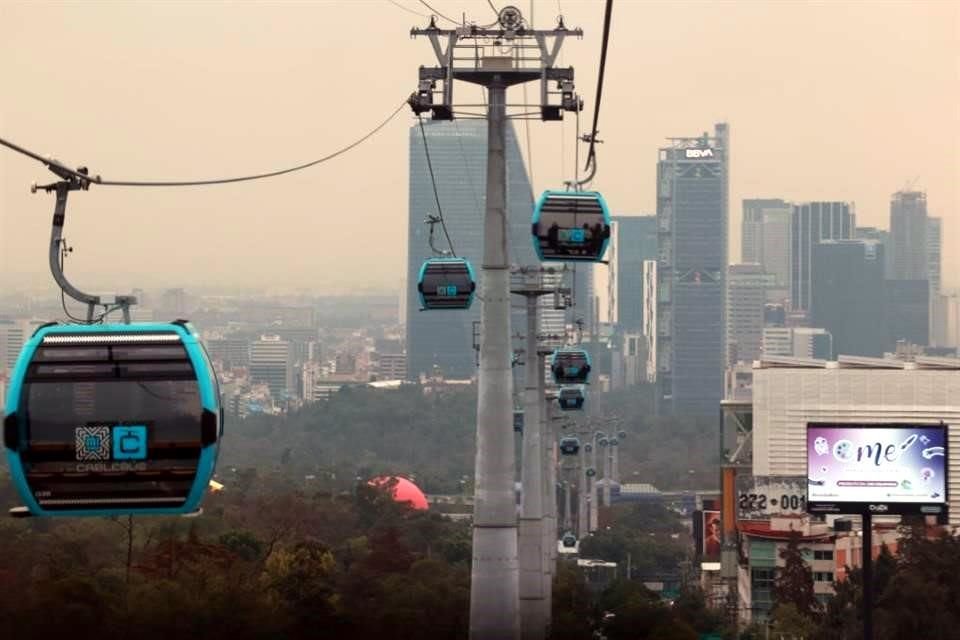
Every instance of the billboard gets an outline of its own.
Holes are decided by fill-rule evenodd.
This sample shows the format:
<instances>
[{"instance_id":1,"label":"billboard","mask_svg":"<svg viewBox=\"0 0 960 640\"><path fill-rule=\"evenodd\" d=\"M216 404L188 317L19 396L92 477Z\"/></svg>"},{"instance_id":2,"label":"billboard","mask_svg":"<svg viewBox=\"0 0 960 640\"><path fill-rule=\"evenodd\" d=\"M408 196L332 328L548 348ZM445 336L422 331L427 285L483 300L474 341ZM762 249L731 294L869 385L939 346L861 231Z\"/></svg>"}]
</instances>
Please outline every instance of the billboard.
<instances>
[{"instance_id":1,"label":"billboard","mask_svg":"<svg viewBox=\"0 0 960 640\"><path fill-rule=\"evenodd\" d=\"M879 425L807 423L807 508L811 513L932 514L946 513L947 446L945 425Z\"/></svg>"},{"instance_id":2,"label":"billboard","mask_svg":"<svg viewBox=\"0 0 960 640\"><path fill-rule=\"evenodd\" d=\"M737 476L737 520L766 520L773 516L799 515L806 512L807 490L807 478L803 476Z\"/></svg>"},{"instance_id":3,"label":"billboard","mask_svg":"<svg viewBox=\"0 0 960 640\"><path fill-rule=\"evenodd\" d=\"M713 510L704 510L702 513L702 523L703 539L701 553L703 560L719 560L721 553L721 529L720 512Z\"/></svg>"}]
</instances>

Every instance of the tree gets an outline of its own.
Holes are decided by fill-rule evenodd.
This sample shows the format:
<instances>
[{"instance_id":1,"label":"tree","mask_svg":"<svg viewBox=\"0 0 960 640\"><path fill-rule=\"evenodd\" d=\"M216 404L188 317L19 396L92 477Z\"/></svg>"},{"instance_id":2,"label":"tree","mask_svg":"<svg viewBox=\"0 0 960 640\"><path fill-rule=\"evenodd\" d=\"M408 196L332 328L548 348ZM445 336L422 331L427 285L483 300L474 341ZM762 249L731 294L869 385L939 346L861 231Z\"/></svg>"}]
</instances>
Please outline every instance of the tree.
<instances>
[{"instance_id":1,"label":"tree","mask_svg":"<svg viewBox=\"0 0 960 640\"><path fill-rule=\"evenodd\" d=\"M773 588L775 602L779 605L789 603L793 605L799 614L809 618L820 612L821 608L814 595L812 570L804 559L799 545L801 536L798 531L791 531L786 548L780 552L780 557L785 561L785 566L777 572Z\"/></svg>"}]
</instances>

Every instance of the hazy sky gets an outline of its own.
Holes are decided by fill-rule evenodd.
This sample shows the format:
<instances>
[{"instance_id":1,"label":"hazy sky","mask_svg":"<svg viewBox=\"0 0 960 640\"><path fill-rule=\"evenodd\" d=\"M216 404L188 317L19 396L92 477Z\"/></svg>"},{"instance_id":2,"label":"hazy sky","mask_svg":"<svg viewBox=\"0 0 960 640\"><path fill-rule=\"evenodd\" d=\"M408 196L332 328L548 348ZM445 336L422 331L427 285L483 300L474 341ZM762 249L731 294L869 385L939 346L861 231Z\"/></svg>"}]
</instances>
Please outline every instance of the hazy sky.
<instances>
[{"instance_id":1,"label":"hazy sky","mask_svg":"<svg viewBox=\"0 0 960 640\"><path fill-rule=\"evenodd\" d=\"M599 173L595 182L617 213L654 213L656 150L668 136L697 135L724 119L731 127L731 261L738 260L742 197L854 200L860 225L889 226L889 195L909 182L927 190L930 214L944 218L944 281L960 286L960 10L953 0L894 2L652 2L616 0L600 129ZM429 42L409 39L409 29L426 21L383 0L312 2L0 2L0 135L111 179L190 179L259 172L311 160L355 140L382 120L415 88L419 64L435 64ZM350 290L397 290L403 269L408 198L407 129L413 118L406 112L374 138L341 158L301 173L256 183L183 189L93 188L72 194L66 236L76 249L67 269L82 286L120 293L134 287L231 285L338 292ZM45 265L53 196L29 193L28 184L53 178L41 165L0 149L0 283L6 288L48 286ZM569 26L582 26L587 37L566 43L562 60L576 68L578 89L592 114L602 20L600 1L536 0L533 26L548 27L561 9ZM531 122L534 189L557 187L572 169L573 120L565 124ZM494 17L485 0L428 0L438 11L487 23ZM458 94L476 102L480 90L464 85ZM428 12L417 0L396 0L414 12ZM529 0L513 2L529 15ZM510 101L523 98L517 87Z\"/></svg>"}]
</instances>

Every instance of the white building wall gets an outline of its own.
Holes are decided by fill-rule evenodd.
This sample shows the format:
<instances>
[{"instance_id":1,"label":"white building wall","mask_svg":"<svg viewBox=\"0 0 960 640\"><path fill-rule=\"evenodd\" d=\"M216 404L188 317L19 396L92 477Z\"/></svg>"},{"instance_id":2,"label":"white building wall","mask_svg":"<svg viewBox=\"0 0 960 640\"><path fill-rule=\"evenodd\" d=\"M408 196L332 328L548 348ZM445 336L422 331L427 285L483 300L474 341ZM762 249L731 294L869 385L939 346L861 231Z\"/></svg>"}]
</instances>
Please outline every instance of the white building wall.
<instances>
[{"instance_id":1,"label":"white building wall","mask_svg":"<svg viewBox=\"0 0 960 640\"><path fill-rule=\"evenodd\" d=\"M940 424L941 420L948 425L948 449L951 453L948 463L948 494L951 525L960 526L960 396L960 370L851 368L767 368L755 365L753 383L753 474L763 476L802 476L806 474L806 426L807 422Z\"/></svg>"}]
</instances>

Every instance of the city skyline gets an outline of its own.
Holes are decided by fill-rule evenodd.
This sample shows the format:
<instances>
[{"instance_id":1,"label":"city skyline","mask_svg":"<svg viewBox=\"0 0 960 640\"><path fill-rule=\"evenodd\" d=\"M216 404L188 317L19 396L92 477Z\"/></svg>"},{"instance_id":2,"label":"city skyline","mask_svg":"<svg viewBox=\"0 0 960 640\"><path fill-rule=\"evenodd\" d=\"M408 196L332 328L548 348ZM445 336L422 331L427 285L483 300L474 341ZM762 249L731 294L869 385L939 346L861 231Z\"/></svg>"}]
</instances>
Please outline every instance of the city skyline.
<instances>
[{"instance_id":1,"label":"city skyline","mask_svg":"<svg viewBox=\"0 0 960 640\"><path fill-rule=\"evenodd\" d=\"M742 199L776 197L791 201L839 200L856 202L858 224L888 228L888 195L910 183L928 192L929 216L943 218L944 288L958 287L960 228L957 185L957 88L951 69L957 9L947 3L798 5L697 4L700 20L683 38L668 72L655 63L657 52L680 41L668 35L670 24L687 24L688 8L664 3L621 3L611 38L612 55L601 123L600 169L594 186L606 192L613 211L655 211L655 181L635 169L654 158L661 139L722 119L737 133L737 153L731 156L730 206L737 212ZM405 32L423 20L381 2L341 4L237 5L227 14L214 4L180 6L145 4L149 11L103 3L83 7L4 4L0 24L3 71L12 97L0 109L4 136L112 178L204 177L269 169L322 155L356 139L384 118L415 86L414 66L430 61L429 47L410 43ZM297 176L250 185L184 190L93 189L72 198L66 236L77 249L66 266L79 283L105 293L154 286L297 288L334 293L395 291L405 252L399 238L406 219L405 126L395 121L371 140L333 162ZM3 186L0 219L0 277L5 287L54 291L45 267L51 197L29 194L28 185L50 175L38 165L4 151L0 158ZM530 124L534 192L557 186L573 172L572 124ZM576 66L578 90L591 108L600 13L592 3L565 2L566 23L583 27L588 37L565 48L563 63ZM364 26L391 55L388 59L347 38L307 38L306 34L335 15L338 22ZM347 80L380 65L382 82L360 83L350 107L327 98L336 92L335 80L318 80L333 58ZM60 72L61 50L80 50L100 71L96 81ZM713 39L707 26L731 22L752 29L750 47ZM486 4L436 0L437 11L486 20ZM102 266L117 246L144 259L119 270ZM913 83L909 96L888 92L888 81L910 71ZM554 20L555 3L534 2L535 25ZM31 65L18 65L16 52L34 42L55 41L58 47L31 48ZM731 216L729 256L739 256L739 215ZM325 243L325 238L346 236L358 227L366 233L353 244ZM820 35L816 51L801 46L811 32ZM367 251L382 258L349 270ZM264 35L258 27L268 18L276 34ZM923 27L905 32L898 27L906 20ZM759 62L754 50L763 49L770 60ZM528 158L524 124L518 134ZM203 270L186 267L202 257ZM136 234L126 225L137 214ZM175 46L163 35L178 32ZM168 268L156 272L158 256ZM832 100L847 93L857 100ZM58 82L35 82L56 75Z\"/></svg>"}]
</instances>

